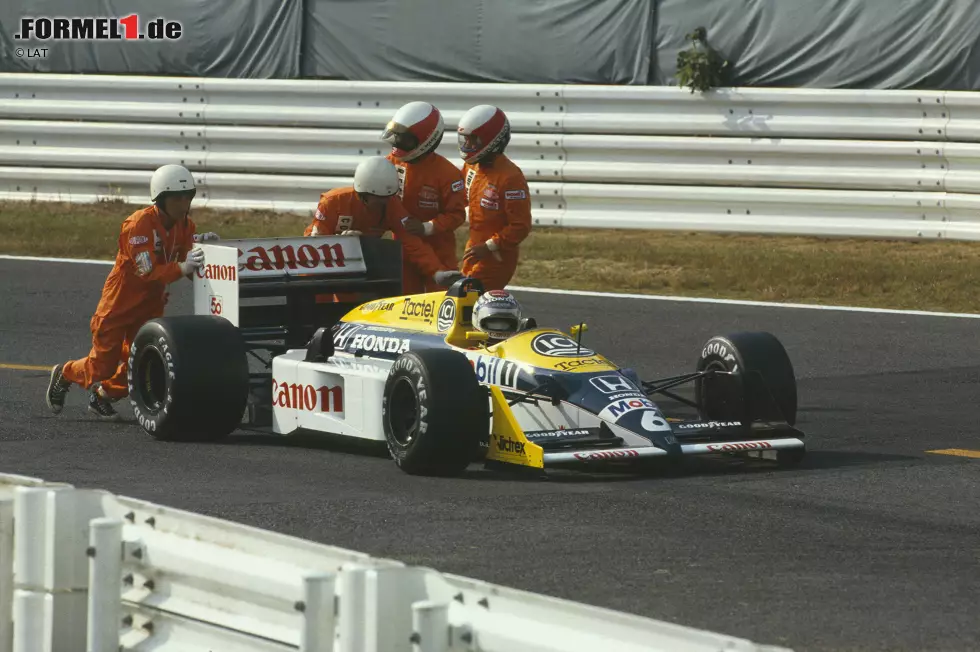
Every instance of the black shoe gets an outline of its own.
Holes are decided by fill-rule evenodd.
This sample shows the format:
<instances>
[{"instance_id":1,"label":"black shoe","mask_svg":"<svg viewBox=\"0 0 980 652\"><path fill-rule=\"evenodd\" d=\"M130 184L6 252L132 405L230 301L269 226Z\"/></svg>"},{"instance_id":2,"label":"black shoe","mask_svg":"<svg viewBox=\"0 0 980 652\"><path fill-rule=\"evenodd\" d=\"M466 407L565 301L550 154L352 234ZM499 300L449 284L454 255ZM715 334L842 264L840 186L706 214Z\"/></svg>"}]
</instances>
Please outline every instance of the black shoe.
<instances>
[{"instance_id":1,"label":"black shoe","mask_svg":"<svg viewBox=\"0 0 980 652\"><path fill-rule=\"evenodd\" d=\"M112 420L118 419L119 415L112 406L113 401L104 397L101 391L101 387L97 386L90 392L88 411L103 419Z\"/></svg>"},{"instance_id":2,"label":"black shoe","mask_svg":"<svg viewBox=\"0 0 980 652\"><path fill-rule=\"evenodd\" d=\"M51 411L56 414L60 413L64 405L65 397L70 388L72 383L64 378L62 374L63 369L63 365L59 364L54 366L52 370L46 396L46 402Z\"/></svg>"}]
</instances>

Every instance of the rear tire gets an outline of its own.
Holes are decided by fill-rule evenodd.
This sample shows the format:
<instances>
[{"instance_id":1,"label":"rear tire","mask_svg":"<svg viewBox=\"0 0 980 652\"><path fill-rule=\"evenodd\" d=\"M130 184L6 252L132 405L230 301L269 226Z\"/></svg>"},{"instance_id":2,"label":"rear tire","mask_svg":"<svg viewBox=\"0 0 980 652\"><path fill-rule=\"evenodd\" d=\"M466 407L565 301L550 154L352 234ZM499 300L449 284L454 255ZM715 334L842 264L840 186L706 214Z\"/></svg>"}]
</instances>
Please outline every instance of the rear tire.
<instances>
[{"instance_id":1,"label":"rear tire","mask_svg":"<svg viewBox=\"0 0 980 652\"><path fill-rule=\"evenodd\" d=\"M249 372L245 343L238 329L224 318L206 315L164 317L151 320L142 326L135 337L130 350L128 380L130 400L137 420L144 432L159 440L176 441L216 441L231 433L241 424L249 391Z\"/></svg>"},{"instance_id":2,"label":"rear tire","mask_svg":"<svg viewBox=\"0 0 980 652\"><path fill-rule=\"evenodd\" d=\"M700 378L695 381L695 397L701 421L740 421L746 426L754 421L785 422L791 426L795 425L797 413L797 390L794 369L784 348L776 337L766 332L743 332L722 336L711 337L703 348L697 364L697 371L715 369L734 373L729 377Z\"/></svg>"},{"instance_id":3,"label":"rear tire","mask_svg":"<svg viewBox=\"0 0 980 652\"><path fill-rule=\"evenodd\" d=\"M382 411L382 420L389 451L396 464L405 472L414 475L455 476L461 474L479 454L480 442L488 439L490 415L487 394L478 381L471 365L465 356L455 351L443 349L425 349L400 355L392 367L384 388Z\"/></svg>"}]
</instances>

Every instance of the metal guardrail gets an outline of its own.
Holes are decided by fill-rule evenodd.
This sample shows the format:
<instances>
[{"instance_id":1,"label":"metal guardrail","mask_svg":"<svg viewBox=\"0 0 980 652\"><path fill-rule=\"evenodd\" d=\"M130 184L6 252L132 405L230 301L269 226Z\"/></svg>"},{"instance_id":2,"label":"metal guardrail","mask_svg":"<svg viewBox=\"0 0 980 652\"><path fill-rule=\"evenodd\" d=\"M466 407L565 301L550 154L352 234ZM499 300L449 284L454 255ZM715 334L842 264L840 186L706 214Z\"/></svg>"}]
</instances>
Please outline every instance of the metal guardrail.
<instances>
[{"instance_id":1,"label":"metal guardrail","mask_svg":"<svg viewBox=\"0 0 980 652\"><path fill-rule=\"evenodd\" d=\"M0 652L205 652L226 649L247 652L491 652L616 650L623 652L657 651L696 652L791 652L785 648L759 645L750 641L514 589L299 539L98 490L85 490L28 477L0 474Z\"/></svg>"},{"instance_id":2,"label":"metal guardrail","mask_svg":"<svg viewBox=\"0 0 980 652\"><path fill-rule=\"evenodd\" d=\"M163 163L181 163L193 171L201 187L196 206L312 212L321 192L350 182L355 165L366 156L386 153L379 131L399 105L414 98L431 100L443 110L449 131L439 151L461 166L451 129L465 110L478 103L497 103L509 113L516 132L508 151L528 176L535 202L533 215L538 225L757 232L855 236L980 238L980 224L974 209L980 173L980 93L787 89L723 89L703 95L676 88L507 84L452 84L1 74L0 79L0 198L84 201L113 196L144 204L150 171Z\"/></svg>"}]
</instances>

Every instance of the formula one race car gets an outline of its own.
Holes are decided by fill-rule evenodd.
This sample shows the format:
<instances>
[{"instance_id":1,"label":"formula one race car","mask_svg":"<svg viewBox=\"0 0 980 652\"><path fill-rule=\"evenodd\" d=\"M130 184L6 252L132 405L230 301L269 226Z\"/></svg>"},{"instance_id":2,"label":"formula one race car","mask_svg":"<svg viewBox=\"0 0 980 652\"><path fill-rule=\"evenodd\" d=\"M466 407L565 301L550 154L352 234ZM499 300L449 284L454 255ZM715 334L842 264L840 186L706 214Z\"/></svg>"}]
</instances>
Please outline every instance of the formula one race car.
<instances>
[{"instance_id":1,"label":"formula one race car","mask_svg":"<svg viewBox=\"0 0 980 652\"><path fill-rule=\"evenodd\" d=\"M804 434L795 428L797 393L793 368L781 343L769 333L756 332L712 337L702 347L693 373L647 382L582 344L582 326L567 333L526 320L517 334L492 346L470 323L472 308L483 290L478 280L463 278L445 292L400 296L401 256L398 242L352 236L227 241L204 245L205 265L194 280L195 315L158 318L141 327L130 352L130 398L141 429L158 439L214 441L240 428L286 435L312 431L385 442L398 467L411 474L456 475L474 461L540 469L558 466L628 463L706 454L729 454L773 460L781 465L797 464L805 454ZM683 422L665 415L653 397L661 394L696 408L699 420ZM693 402L669 391L688 381L696 384ZM250 370L249 356L259 363Z\"/></svg>"}]
</instances>

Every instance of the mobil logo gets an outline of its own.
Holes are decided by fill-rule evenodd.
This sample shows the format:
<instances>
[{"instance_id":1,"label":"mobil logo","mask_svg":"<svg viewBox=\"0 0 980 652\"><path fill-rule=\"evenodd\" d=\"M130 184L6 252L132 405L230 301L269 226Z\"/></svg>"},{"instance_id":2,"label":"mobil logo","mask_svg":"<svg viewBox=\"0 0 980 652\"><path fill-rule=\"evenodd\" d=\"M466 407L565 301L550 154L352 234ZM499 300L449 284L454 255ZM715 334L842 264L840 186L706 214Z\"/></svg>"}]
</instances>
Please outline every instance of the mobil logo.
<instances>
[{"instance_id":1,"label":"mobil logo","mask_svg":"<svg viewBox=\"0 0 980 652\"><path fill-rule=\"evenodd\" d=\"M600 418L604 418L616 422L625 414L638 410L656 410L655 404L648 399L636 397L636 398L621 399L606 406L599 414Z\"/></svg>"}]
</instances>

